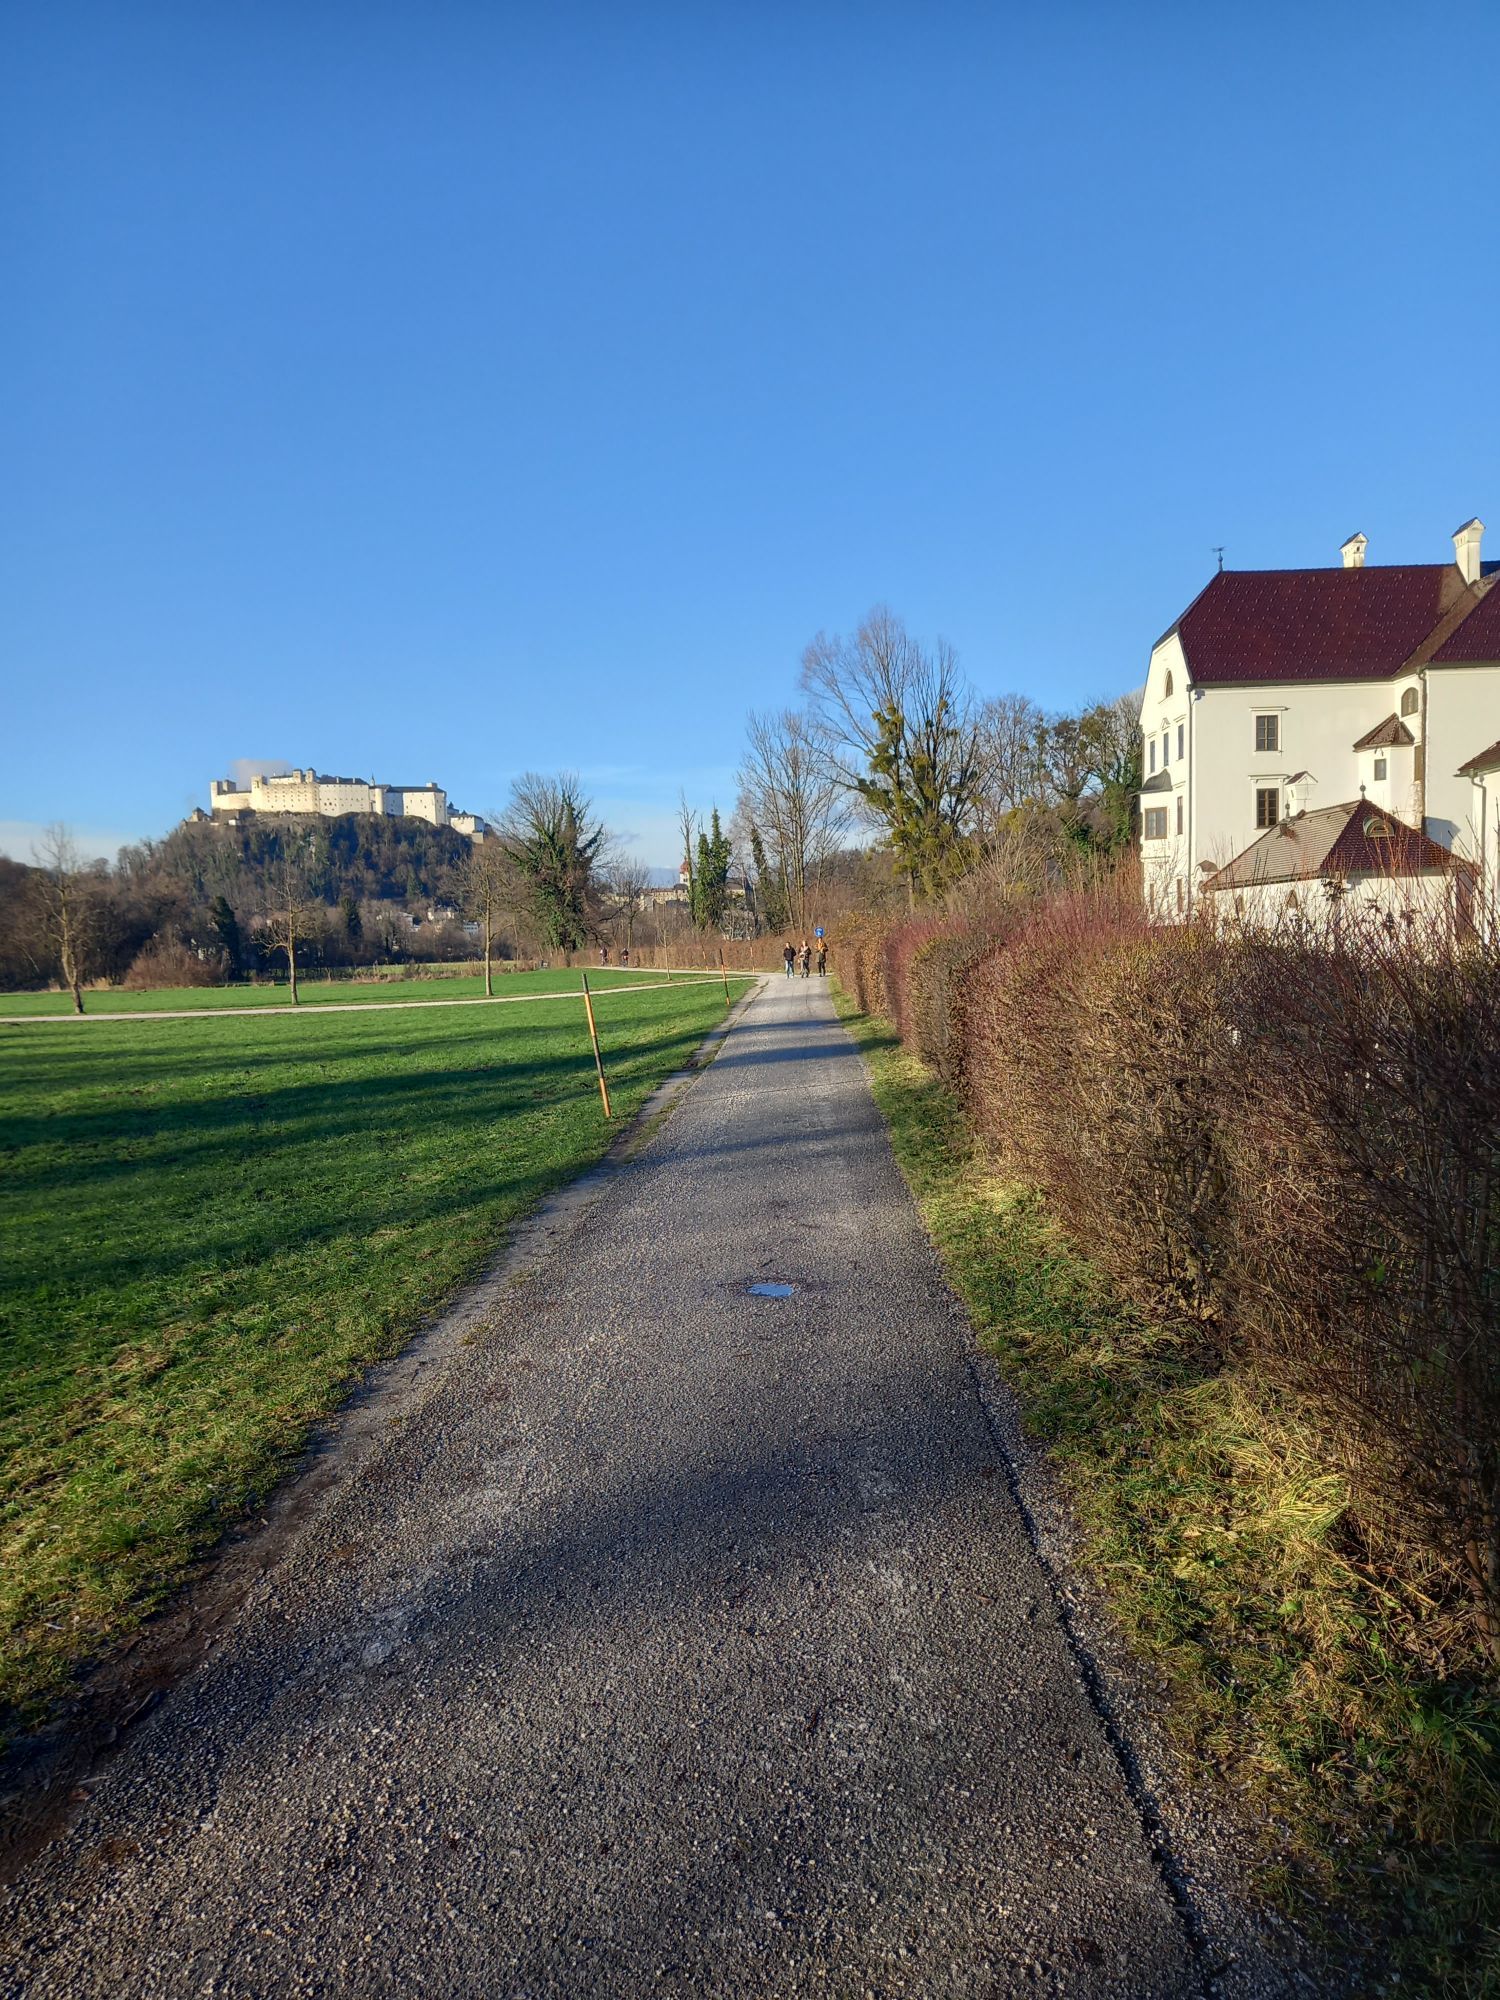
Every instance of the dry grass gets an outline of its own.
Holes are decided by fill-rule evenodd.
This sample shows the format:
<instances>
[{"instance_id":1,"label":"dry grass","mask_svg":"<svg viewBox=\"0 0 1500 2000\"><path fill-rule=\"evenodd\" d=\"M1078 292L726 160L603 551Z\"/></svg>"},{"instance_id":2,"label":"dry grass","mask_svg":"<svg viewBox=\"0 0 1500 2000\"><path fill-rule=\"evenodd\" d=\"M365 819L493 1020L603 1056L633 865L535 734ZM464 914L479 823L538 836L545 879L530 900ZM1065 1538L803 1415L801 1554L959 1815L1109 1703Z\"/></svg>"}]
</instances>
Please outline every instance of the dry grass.
<instances>
[{"instance_id":1,"label":"dry grass","mask_svg":"<svg viewBox=\"0 0 1500 2000\"><path fill-rule=\"evenodd\" d=\"M1135 1650L1161 1673L1171 1695L1172 1728L1185 1759L1234 1793L1260 1840L1259 1875L1267 1894L1312 1923L1330 1898L1347 1934L1371 1943L1366 1989L1476 1998L1500 1993L1500 1889L1495 1843L1500 1794L1500 1703L1447 1567L1380 1539L1354 1515L1328 1427L1313 1405L1264 1379L1194 1322L1142 1313L1071 1247L1039 1193L993 1165L952 1093L880 1023L845 1003L903 1166L953 1283L997 1355L1072 1496L1088 1562Z\"/></svg>"}]
</instances>

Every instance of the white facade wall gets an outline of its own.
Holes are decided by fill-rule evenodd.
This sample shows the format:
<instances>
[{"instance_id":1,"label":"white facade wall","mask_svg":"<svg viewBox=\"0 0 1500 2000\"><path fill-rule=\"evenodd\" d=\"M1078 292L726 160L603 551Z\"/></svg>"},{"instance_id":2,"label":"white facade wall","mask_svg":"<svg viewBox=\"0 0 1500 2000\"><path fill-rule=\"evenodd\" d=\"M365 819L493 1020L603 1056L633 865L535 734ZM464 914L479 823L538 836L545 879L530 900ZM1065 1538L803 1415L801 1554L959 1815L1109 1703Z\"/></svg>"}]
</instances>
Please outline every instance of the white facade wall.
<instances>
[{"instance_id":1,"label":"white facade wall","mask_svg":"<svg viewBox=\"0 0 1500 2000\"><path fill-rule=\"evenodd\" d=\"M1454 878L1446 873L1391 878L1353 877L1343 895L1330 897L1319 878L1248 885L1237 889L1208 892L1205 899L1218 920L1272 928L1296 919L1319 931L1349 930L1361 924L1387 920L1403 928L1414 924L1419 933L1433 927L1445 928L1453 919L1458 897Z\"/></svg>"},{"instance_id":2,"label":"white facade wall","mask_svg":"<svg viewBox=\"0 0 1500 2000\"><path fill-rule=\"evenodd\" d=\"M1165 771L1172 780L1171 789L1142 794L1141 809L1166 811L1166 839L1142 839L1143 877L1148 906L1164 916L1185 915L1190 905L1192 870L1192 813L1196 796L1190 780L1196 719L1181 642L1174 631L1158 644L1151 657L1141 713L1143 778L1148 779ZM1179 732L1183 742L1183 756L1176 756ZM1168 756L1163 763L1163 740Z\"/></svg>"},{"instance_id":3,"label":"white facade wall","mask_svg":"<svg viewBox=\"0 0 1500 2000\"><path fill-rule=\"evenodd\" d=\"M348 813L369 813L373 811L371 784L364 781L322 779L317 786L318 812L326 816L335 816Z\"/></svg>"},{"instance_id":4,"label":"white facade wall","mask_svg":"<svg viewBox=\"0 0 1500 2000\"><path fill-rule=\"evenodd\" d=\"M1459 768L1500 739L1500 665L1429 666L1427 674L1427 832L1432 839L1481 864L1492 881L1495 838L1494 807L1500 775L1488 773L1488 786L1478 788L1467 774L1459 776Z\"/></svg>"},{"instance_id":5,"label":"white facade wall","mask_svg":"<svg viewBox=\"0 0 1500 2000\"><path fill-rule=\"evenodd\" d=\"M457 825L472 838L478 836L482 824L474 814L451 816L445 791L436 785L404 788L357 780L321 777L311 768L278 776L254 776L248 789L237 788L230 779L210 782L210 805L212 814L252 811L258 814L299 814L338 816L351 813L415 817L435 826Z\"/></svg>"},{"instance_id":6,"label":"white facade wall","mask_svg":"<svg viewBox=\"0 0 1500 2000\"><path fill-rule=\"evenodd\" d=\"M446 793L434 785L401 789L386 787L386 811L391 814L420 818L434 825L446 825L448 821Z\"/></svg>"},{"instance_id":7,"label":"white facade wall","mask_svg":"<svg viewBox=\"0 0 1500 2000\"><path fill-rule=\"evenodd\" d=\"M316 773L310 769L276 777L256 776L252 778L249 805L255 812L314 813L318 811L318 789Z\"/></svg>"},{"instance_id":8,"label":"white facade wall","mask_svg":"<svg viewBox=\"0 0 1500 2000\"><path fill-rule=\"evenodd\" d=\"M1421 830L1422 798L1418 773L1425 729L1435 726L1431 699L1424 705L1421 672L1357 681L1190 687L1180 641L1172 633L1153 652L1142 709L1144 780L1151 779L1153 742L1156 771L1170 774L1172 791L1141 794L1141 811L1166 806L1167 838L1142 841L1144 882L1150 906L1165 918L1191 910L1204 861L1221 868L1258 838L1255 795L1261 787L1278 787L1282 814L1337 805L1364 795L1406 823ZM1441 736L1427 755L1429 835L1445 846L1451 841L1434 823L1434 778L1444 759L1450 773L1500 733L1500 668L1426 669L1432 679L1445 672L1454 685L1440 698ZM1416 710L1402 718L1415 744L1355 752L1354 743L1394 713L1399 717L1404 694L1415 692ZM1256 750L1256 716L1276 715L1280 746L1274 751ZM1447 782L1438 808L1455 816L1471 788L1467 778ZM1460 850L1477 859L1477 845Z\"/></svg>"},{"instance_id":9,"label":"white facade wall","mask_svg":"<svg viewBox=\"0 0 1500 2000\"><path fill-rule=\"evenodd\" d=\"M1486 936L1500 940L1500 769L1492 769L1477 776L1471 783L1471 838L1474 845L1473 857L1479 866L1480 903L1478 920Z\"/></svg>"}]
</instances>

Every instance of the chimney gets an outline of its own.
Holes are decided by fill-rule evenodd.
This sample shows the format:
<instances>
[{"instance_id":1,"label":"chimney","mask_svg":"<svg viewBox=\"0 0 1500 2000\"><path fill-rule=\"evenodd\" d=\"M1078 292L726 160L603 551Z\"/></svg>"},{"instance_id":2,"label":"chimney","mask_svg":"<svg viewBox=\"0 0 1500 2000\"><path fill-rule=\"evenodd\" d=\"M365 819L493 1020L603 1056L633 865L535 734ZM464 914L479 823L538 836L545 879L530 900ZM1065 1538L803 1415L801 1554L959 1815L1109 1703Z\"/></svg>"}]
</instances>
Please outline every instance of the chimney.
<instances>
[{"instance_id":1,"label":"chimney","mask_svg":"<svg viewBox=\"0 0 1500 2000\"><path fill-rule=\"evenodd\" d=\"M1356 532L1342 545L1340 551L1345 570L1365 567L1365 556L1369 539L1361 532Z\"/></svg>"},{"instance_id":2,"label":"chimney","mask_svg":"<svg viewBox=\"0 0 1500 2000\"><path fill-rule=\"evenodd\" d=\"M1475 517L1454 532L1455 560L1465 582L1472 585L1481 578L1481 542L1485 525Z\"/></svg>"}]
</instances>

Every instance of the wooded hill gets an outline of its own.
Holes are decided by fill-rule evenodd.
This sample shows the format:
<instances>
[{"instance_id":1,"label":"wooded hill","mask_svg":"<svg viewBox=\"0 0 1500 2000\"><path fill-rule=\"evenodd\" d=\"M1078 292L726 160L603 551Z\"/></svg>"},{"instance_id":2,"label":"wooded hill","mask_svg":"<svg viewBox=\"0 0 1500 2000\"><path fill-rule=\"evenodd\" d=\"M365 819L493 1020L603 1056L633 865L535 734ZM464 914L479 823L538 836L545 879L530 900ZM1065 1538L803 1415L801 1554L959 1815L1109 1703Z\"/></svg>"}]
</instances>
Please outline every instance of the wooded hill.
<instances>
[{"instance_id":1,"label":"wooded hill","mask_svg":"<svg viewBox=\"0 0 1500 2000\"><path fill-rule=\"evenodd\" d=\"M160 839L120 849L116 875L143 888L158 888L205 907L222 894L236 910L247 915L260 902L267 870L292 855L309 896L332 907L346 901L394 903L412 910L457 900L457 871L473 845L465 835L412 818L349 814L332 818L313 815L243 816L236 826L189 820Z\"/></svg>"},{"instance_id":2,"label":"wooded hill","mask_svg":"<svg viewBox=\"0 0 1500 2000\"><path fill-rule=\"evenodd\" d=\"M426 920L429 908L458 905L460 867L473 848L466 835L415 820L371 815L246 817L235 826L190 819L162 837L122 848L113 866L103 859L83 867L91 978L124 979L147 948L170 957L168 984L276 967L261 920L275 896L273 877L286 856L294 861L300 898L326 911L326 921L309 929L309 963L348 964L417 952L411 922L418 924L421 956L448 958L468 952L469 942L457 924ZM0 860L0 989L21 989L59 976L55 950L39 913L37 869Z\"/></svg>"}]
</instances>

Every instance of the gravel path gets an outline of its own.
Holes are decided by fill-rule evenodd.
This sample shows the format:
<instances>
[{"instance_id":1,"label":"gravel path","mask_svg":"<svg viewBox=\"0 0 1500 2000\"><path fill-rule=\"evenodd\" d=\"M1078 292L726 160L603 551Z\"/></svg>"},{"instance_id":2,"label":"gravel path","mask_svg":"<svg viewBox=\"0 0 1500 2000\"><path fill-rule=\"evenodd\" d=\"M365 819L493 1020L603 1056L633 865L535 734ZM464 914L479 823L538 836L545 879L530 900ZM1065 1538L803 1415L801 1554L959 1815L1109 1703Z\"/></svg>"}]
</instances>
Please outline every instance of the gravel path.
<instances>
[{"instance_id":1,"label":"gravel path","mask_svg":"<svg viewBox=\"0 0 1500 2000\"><path fill-rule=\"evenodd\" d=\"M752 1996L1202 1995L1206 1979L1074 1661L977 1392L964 1330L902 1184L858 1059L818 983L774 979L650 1144L511 1289L484 1334L452 1357L354 1477L318 1509L217 1650L136 1731L71 1830L38 1858L0 1906L0 1992L32 1996L175 1995ZM796 1286L786 1300L746 1295L766 1279Z\"/></svg>"}]
</instances>

